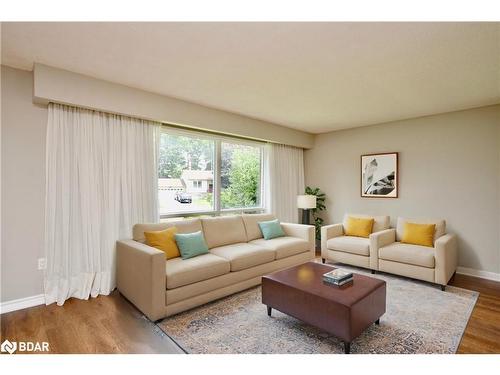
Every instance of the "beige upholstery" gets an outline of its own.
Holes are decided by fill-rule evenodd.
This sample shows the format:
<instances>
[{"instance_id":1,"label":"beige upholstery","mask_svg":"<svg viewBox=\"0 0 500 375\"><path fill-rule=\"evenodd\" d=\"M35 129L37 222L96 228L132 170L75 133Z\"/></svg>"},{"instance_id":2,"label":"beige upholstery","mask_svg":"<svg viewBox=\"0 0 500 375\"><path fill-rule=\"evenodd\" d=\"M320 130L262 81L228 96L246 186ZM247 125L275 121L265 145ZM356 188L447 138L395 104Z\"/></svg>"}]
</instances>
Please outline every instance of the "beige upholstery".
<instances>
[{"instance_id":1,"label":"beige upholstery","mask_svg":"<svg viewBox=\"0 0 500 375\"><path fill-rule=\"evenodd\" d=\"M210 253L222 258L230 262L232 272L250 268L265 263L275 261L275 251L267 248L250 243L237 243L229 245L217 247L210 249Z\"/></svg>"},{"instance_id":2,"label":"beige upholstery","mask_svg":"<svg viewBox=\"0 0 500 375\"><path fill-rule=\"evenodd\" d=\"M343 263L365 268L370 268L370 257L339 251L330 250L326 250L324 253L322 250L322 254L326 253L325 259L332 263Z\"/></svg>"},{"instance_id":3,"label":"beige upholstery","mask_svg":"<svg viewBox=\"0 0 500 375\"><path fill-rule=\"evenodd\" d=\"M321 244L321 254L322 258L334 263L344 263L353 265L396 274L439 284L443 286L447 284L457 268L458 262L457 240L455 235L445 234L446 228L446 221L439 219L412 219L398 218L396 229L389 228L377 231L371 234L368 241L368 251L366 242L356 237L343 236L344 230L343 224L335 224L322 227ZM406 221L410 222L436 225L436 231L434 241L434 247L429 247L400 243ZM378 216L376 220L377 225L374 229L385 228L390 220L385 216ZM352 215L346 214L344 220L349 216L360 217L366 217L370 215Z\"/></svg>"},{"instance_id":4,"label":"beige upholstery","mask_svg":"<svg viewBox=\"0 0 500 375\"><path fill-rule=\"evenodd\" d=\"M384 230L389 228L390 226L390 216L377 216L362 214L345 214L343 220L343 222L344 232L347 224L348 217L363 218L373 218L374 222L372 232L376 232Z\"/></svg>"},{"instance_id":5,"label":"beige upholstery","mask_svg":"<svg viewBox=\"0 0 500 375\"><path fill-rule=\"evenodd\" d=\"M458 262L457 239L455 235L451 234L447 234L438 238L435 242L435 282L442 285L446 285L458 267Z\"/></svg>"},{"instance_id":6,"label":"beige upholstery","mask_svg":"<svg viewBox=\"0 0 500 375\"><path fill-rule=\"evenodd\" d=\"M434 249L429 247L416 245L407 244L396 242L379 249L379 259L387 260L429 268L435 268Z\"/></svg>"},{"instance_id":7,"label":"beige upholstery","mask_svg":"<svg viewBox=\"0 0 500 375\"><path fill-rule=\"evenodd\" d=\"M391 261L379 259L379 271L390 273L407 277L425 281L433 283L435 282L435 270L431 268L423 267Z\"/></svg>"},{"instance_id":8,"label":"beige upholstery","mask_svg":"<svg viewBox=\"0 0 500 375\"><path fill-rule=\"evenodd\" d=\"M164 252L136 241L132 240L117 241L117 285L120 292L141 311L152 320L156 320L162 317L165 304L164 296L164 292L166 288L165 281L165 257Z\"/></svg>"},{"instance_id":9,"label":"beige upholstery","mask_svg":"<svg viewBox=\"0 0 500 375\"><path fill-rule=\"evenodd\" d=\"M308 241L294 237L286 236L267 240L263 239L259 239L250 241L250 243L275 251L276 255L276 259L280 259L284 258L301 253L309 251L309 247L310 245Z\"/></svg>"},{"instance_id":10,"label":"beige upholstery","mask_svg":"<svg viewBox=\"0 0 500 375\"><path fill-rule=\"evenodd\" d=\"M167 289L171 289L209 279L213 277L219 276L230 272L230 262L227 260L211 254L202 255L187 259L184 260L180 257L167 260L166 265L166 285Z\"/></svg>"},{"instance_id":11,"label":"beige upholstery","mask_svg":"<svg viewBox=\"0 0 500 375\"><path fill-rule=\"evenodd\" d=\"M241 290L260 283L263 275L314 259L315 253L315 226L297 224L281 223L283 229L287 236L278 241L265 242L257 232L258 222L273 219L275 215L245 215L245 220L239 215L216 218L186 220L156 224L136 224L133 229L134 240L117 241L117 289L151 320L157 320ZM160 230L176 225L181 233L202 231L210 248L211 253L188 259L177 258L166 261L163 252L143 244L145 230ZM252 241L261 239L261 244L247 242L247 232Z\"/></svg>"},{"instance_id":12,"label":"beige upholstery","mask_svg":"<svg viewBox=\"0 0 500 375\"><path fill-rule=\"evenodd\" d=\"M235 215L233 216L226 216L201 219L203 228L203 232L209 249L235 243L247 242L246 230L241 215Z\"/></svg>"},{"instance_id":13,"label":"beige upholstery","mask_svg":"<svg viewBox=\"0 0 500 375\"><path fill-rule=\"evenodd\" d=\"M390 231L386 233L390 225L390 217L385 215L383 216L377 216L362 214L344 214L343 223L334 224L322 227L321 234L321 250L322 258L334 262L338 262L342 259L349 264L355 265L376 270L378 269L378 253L374 251L373 244L377 243L380 238L384 240L387 236L391 237ZM373 218L374 222L373 231L369 238L365 238L350 236L344 236L346 223L349 216L361 218ZM382 237L375 237L380 235L381 233ZM353 255L349 256L345 253ZM366 259L358 257L366 257Z\"/></svg>"},{"instance_id":14,"label":"beige upholstery","mask_svg":"<svg viewBox=\"0 0 500 375\"><path fill-rule=\"evenodd\" d=\"M404 227L404 223L407 222L422 224L436 224L436 229L434 237L434 241L435 241L446 233L446 223L444 220L438 219L414 218L404 218L398 217L397 221L396 234L396 240L401 241L403 234Z\"/></svg>"},{"instance_id":15,"label":"beige upholstery","mask_svg":"<svg viewBox=\"0 0 500 375\"><path fill-rule=\"evenodd\" d=\"M164 223L159 223L137 224L133 226L133 240L141 242L145 242L144 231L158 231L166 229L174 226L177 227L179 233L191 233L199 231L202 231L202 227L200 219L196 218L196 219L183 220L175 221Z\"/></svg>"},{"instance_id":16,"label":"beige upholstery","mask_svg":"<svg viewBox=\"0 0 500 375\"><path fill-rule=\"evenodd\" d=\"M224 288L228 285L233 284L256 277L261 277L261 276L292 265L303 263L311 259L310 253L301 253L296 255L271 262L265 263L260 265L236 272L232 272L203 281L187 285L173 289L167 289L166 293L167 303L169 305L202 294L208 293L213 290Z\"/></svg>"},{"instance_id":17,"label":"beige upholstery","mask_svg":"<svg viewBox=\"0 0 500 375\"><path fill-rule=\"evenodd\" d=\"M351 236L338 236L340 237L335 237L327 241L327 247L329 250L333 250L345 252L365 256L369 256L369 251L370 243L368 238L355 237Z\"/></svg>"},{"instance_id":18,"label":"beige upholstery","mask_svg":"<svg viewBox=\"0 0 500 375\"><path fill-rule=\"evenodd\" d=\"M262 233L258 224L259 222L264 221L268 221L276 219L274 215L270 214L243 214L242 217L246 231L247 241L251 241L257 239L263 238Z\"/></svg>"}]
</instances>

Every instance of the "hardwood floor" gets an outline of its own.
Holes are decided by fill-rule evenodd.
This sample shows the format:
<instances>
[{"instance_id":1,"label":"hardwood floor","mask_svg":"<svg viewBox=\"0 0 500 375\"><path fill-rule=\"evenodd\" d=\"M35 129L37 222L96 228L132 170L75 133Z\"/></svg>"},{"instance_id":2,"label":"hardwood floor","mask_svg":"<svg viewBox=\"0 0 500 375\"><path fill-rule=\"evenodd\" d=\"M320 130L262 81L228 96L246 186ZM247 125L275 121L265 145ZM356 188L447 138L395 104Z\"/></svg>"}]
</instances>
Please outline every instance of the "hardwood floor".
<instances>
[{"instance_id":1,"label":"hardwood floor","mask_svg":"<svg viewBox=\"0 0 500 375\"><path fill-rule=\"evenodd\" d=\"M47 306L38 306L1 315L1 333L0 342L6 339L13 341L44 341L49 342L51 354L62 353L184 353L168 336L162 333L155 325L141 314L135 307L116 291L109 296L101 296L85 301L72 298L62 306L51 305Z\"/></svg>"},{"instance_id":2,"label":"hardwood floor","mask_svg":"<svg viewBox=\"0 0 500 375\"><path fill-rule=\"evenodd\" d=\"M465 331L458 349L458 353L491 353L500 354L500 282L496 282L492 281L464 275L456 274L448 284L470 290L478 291L480 294Z\"/></svg>"},{"instance_id":3,"label":"hardwood floor","mask_svg":"<svg viewBox=\"0 0 500 375\"><path fill-rule=\"evenodd\" d=\"M55 305L34 307L1 315L0 319L1 331L0 342L6 339L13 341L47 341L50 345L50 353L182 353L181 349L123 297L116 291L109 296L103 296L87 301L70 299L61 307ZM480 292L479 298L469 321L457 353L500 353L500 283L463 275L457 275L450 281L450 285Z\"/></svg>"}]
</instances>

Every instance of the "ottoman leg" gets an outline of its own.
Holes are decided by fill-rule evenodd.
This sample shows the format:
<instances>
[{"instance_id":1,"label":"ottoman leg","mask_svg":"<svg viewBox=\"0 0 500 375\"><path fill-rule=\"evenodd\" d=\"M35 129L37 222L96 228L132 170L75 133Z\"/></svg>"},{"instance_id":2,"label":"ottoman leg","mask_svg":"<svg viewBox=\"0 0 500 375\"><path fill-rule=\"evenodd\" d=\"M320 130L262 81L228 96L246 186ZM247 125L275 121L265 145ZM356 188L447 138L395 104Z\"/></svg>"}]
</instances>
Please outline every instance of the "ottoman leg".
<instances>
[{"instance_id":1,"label":"ottoman leg","mask_svg":"<svg viewBox=\"0 0 500 375\"><path fill-rule=\"evenodd\" d=\"M344 345L344 353L346 354L350 354L350 342L346 342L345 340Z\"/></svg>"},{"instance_id":2,"label":"ottoman leg","mask_svg":"<svg viewBox=\"0 0 500 375\"><path fill-rule=\"evenodd\" d=\"M322 263L325 264L326 259L324 258L322 258Z\"/></svg>"},{"instance_id":3,"label":"ottoman leg","mask_svg":"<svg viewBox=\"0 0 500 375\"><path fill-rule=\"evenodd\" d=\"M267 315L270 316L271 316L272 311L272 307L268 306L267 307Z\"/></svg>"},{"instance_id":4,"label":"ottoman leg","mask_svg":"<svg viewBox=\"0 0 500 375\"><path fill-rule=\"evenodd\" d=\"M371 274L375 274L377 272L375 270L371 270Z\"/></svg>"},{"instance_id":5,"label":"ottoman leg","mask_svg":"<svg viewBox=\"0 0 500 375\"><path fill-rule=\"evenodd\" d=\"M380 325L380 318L376 320L375 323L376 325Z\"/></svg>"}]
</instances>

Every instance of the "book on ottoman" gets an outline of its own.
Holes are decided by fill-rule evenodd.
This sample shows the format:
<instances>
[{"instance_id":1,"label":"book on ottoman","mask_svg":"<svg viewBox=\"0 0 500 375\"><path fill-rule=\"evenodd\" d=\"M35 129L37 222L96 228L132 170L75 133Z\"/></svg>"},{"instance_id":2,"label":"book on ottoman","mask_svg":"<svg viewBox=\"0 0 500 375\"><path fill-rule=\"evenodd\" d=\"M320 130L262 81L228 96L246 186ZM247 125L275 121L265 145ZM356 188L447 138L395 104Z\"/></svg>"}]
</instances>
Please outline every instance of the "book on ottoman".
<instances>
[{"instance_id":1,"label":"book on ottoman","mask_svg":"<svg viewBox=\"0 0 500 375\"><path fill-rule=\"evenodd\" d=\"M352 272L340 269L336 269L331 271L324 274L323 276L323 280L328 283L336 285L343 285L353 280L353 276Z\"/></svg>"}]
</instances>

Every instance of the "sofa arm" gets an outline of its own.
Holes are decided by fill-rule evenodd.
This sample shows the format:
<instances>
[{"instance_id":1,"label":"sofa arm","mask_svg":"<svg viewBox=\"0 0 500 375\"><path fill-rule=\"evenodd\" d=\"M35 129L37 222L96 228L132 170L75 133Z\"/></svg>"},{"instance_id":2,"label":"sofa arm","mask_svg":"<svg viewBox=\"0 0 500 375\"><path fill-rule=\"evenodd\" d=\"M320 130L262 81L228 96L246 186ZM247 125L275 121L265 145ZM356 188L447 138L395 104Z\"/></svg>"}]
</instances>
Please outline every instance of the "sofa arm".
<instances>
[{"instance_id":1,"label":"sofa arm","mask_svg":"<svg viewBox=\"0 0 500 375\"><path fill-rule=\"evenodd\" d=\"M457 237L453 234L447 234L438 238L435 242L435 283L442 285L446 285L456 270L458 265L458 258Z\"/></svg>"},{"instance_id":2,"label":"sofa arm","mask_svg":"<svg viewBox=\"0 0 500 375\"><path fill-rule=\"evenodd\" d=\"M321 254L322 258L327 259L327 241L332 238L342 236L344 233L343 228L343 224L341 223L337 223L339 224L334 224L321 227Z\"/></svg>"},{"instance_id":3,"label":"sofa arm","mask_svg":"<svg viewBox=\"0 0 500 375\"><path fill-rule=\"evenodd\" d=\"M165 302L166 284L166 268L165 253L154 248L133 240L122 240L117 242L117 287L120 292L152 321L158 320L164 316L166 301Z\"/></svg>"},{"instance_id":4,"label":"sofa arm","mask_svg":"<svg viewBox=\"0 0 500 375\"><path fill-rule=\"evenodd\" d=\"M280 223L286 235L303 239L309 242L309 249L315 256L315 229L314 225L308 225L292 223Z\"/></svg>"},{"instance_id":5,"label":"sofa arm","mask_svg":"<svg viewBox=\"0 0 500 375\"><path fill-rule=\"evenodd\" d=\"M378 257L379 249L390 244L395 242L396 238L396 230L393 228L380 231L370 234L369 238L370 246L369 244L370 258L370 268L374 270L378 270Z\"/></svg>"}]
</instances>

